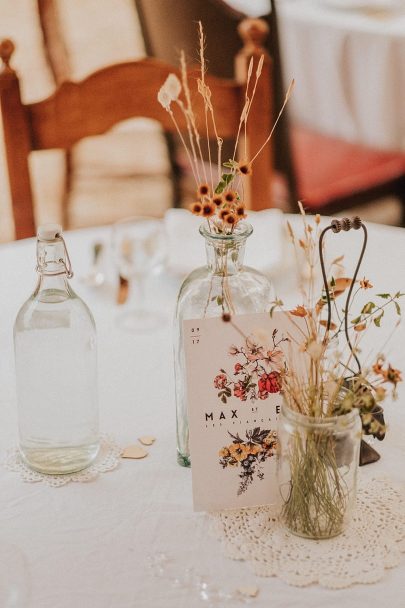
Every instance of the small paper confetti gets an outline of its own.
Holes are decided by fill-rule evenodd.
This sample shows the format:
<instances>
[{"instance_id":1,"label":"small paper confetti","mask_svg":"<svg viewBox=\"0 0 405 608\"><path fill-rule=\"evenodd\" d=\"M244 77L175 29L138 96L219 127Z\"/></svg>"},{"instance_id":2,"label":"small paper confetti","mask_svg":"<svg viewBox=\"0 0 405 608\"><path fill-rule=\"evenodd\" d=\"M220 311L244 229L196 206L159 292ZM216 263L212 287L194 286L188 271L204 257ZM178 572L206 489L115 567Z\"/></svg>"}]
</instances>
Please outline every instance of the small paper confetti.
<instances>
[{"instance_id":1,"label":"small paper confetti","mask_svg":"<svg viewBox=\"0 0 405 608\"><path fill-rule=\"evenodd\" d=\"M148 452L140 446L138 445L131 445L123 449L122 458L141 459L147 456Z\"/></svg>"},{"instance_id":2,"label":"small paper confetti","mask_svg":"<svg viewBox=\"0 0 405 608\"><path fill-rule=\"evenodd\" d=\"M155 442L156 438L152 436L143 436L139 438L140 443L141 443L144 445L149 446L153 444Z\"/></svg>"},{"instance_id":3,"label":"small paper confetti","mask_svg":"<svg viewBox=\"0 0 405 608\"><path fill-rule=\"evenodd\" d=\"M252 598L257 596L259 591L258 587L254 586L248 586L244 587L239 587L236 591L245 597L252 597Z\"/></svg>"}]
</instances>

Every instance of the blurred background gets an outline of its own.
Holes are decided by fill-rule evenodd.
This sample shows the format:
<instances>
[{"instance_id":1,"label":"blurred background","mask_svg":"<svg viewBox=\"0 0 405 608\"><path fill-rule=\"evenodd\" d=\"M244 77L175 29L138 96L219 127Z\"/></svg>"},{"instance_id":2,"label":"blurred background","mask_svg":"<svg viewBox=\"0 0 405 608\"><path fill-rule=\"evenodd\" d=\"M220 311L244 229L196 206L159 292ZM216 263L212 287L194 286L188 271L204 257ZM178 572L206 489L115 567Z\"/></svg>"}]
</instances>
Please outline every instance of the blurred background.
<instances>
[{"instance_id":1,"label":"blurred background","mask_svg":"<svg viewBox=\"0 0 405 608\"><path fill-rule=\"evenodd\" d=\"M170 62L176 62L180 48L184 48L191 59L196 59L197 38L195 22L201 18L205 25L210 72L225 77L232 77L234 55L241 44L236 28L245 14L255 17L263 15L270 31L266 48L273 60L274 85L271 91L276 114L291 77L296 79L294 95L274 144L275 173L269 205L295 211L295 199L302 198L311 209L323 212L361 208L362 217L398 225L403 223L405 155L405 8L403 0L250 0L15 0L0 0L0 38L11 38L16 45L11 64L19 76L23 103L31 103L49 96L63 80L79 80L107 65L153 55ZM162 216L170 206L185 204L193 195L185 182L179 191L173 180L173 170L178 172L184 160L173 161L174 150L157 125L146 119L134 119L120 124L105 135L83 139L69 151L49 150L31 153L29 160L36 222L57 221L70 228L107 224L133 214ZM0 242L14 239L14 226L3 135L0 133Z\"/></svg>"}]
</instances>

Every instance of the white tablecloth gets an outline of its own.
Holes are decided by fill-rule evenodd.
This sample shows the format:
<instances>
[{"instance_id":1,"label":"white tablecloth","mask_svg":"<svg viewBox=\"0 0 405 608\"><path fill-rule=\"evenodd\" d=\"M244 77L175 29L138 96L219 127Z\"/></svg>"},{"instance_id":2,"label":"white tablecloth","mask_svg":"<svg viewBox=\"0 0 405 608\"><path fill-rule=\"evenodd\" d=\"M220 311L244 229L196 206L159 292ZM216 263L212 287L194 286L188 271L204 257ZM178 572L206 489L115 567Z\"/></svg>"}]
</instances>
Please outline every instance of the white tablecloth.
<instances>
[{"instance_id":1,"label":"white tablecloth","mask_svg":"<svg viewBox=\"0 0 405 608\"><path fill-rule=\"evenodd\" d=\"M290 105L293 118L303 124L325 133L379 148L405 150L405 4L402 0L402 9L389 11L389 7L394 4L393 0L371 0L360 3L366 8L357 10L348 8L349 0L344 0L340 3L347 8L337 8L339 0L322 0L278 0L279 32L284 73L287 83L293 76L297 82ZM382 12L372 15L370 11L378 5L382 7ZM353 0L353 4L360 5L359 0Z\"/></svg>"},{"instance_id":2,"label":"white tablecloth","mask_svg":"<svg viewBox=\"0 0 405 608\"><path fill-rule=\"evenodd\" d=\"M313 587L302 589L290 587L278 579L255 579L244 563L231 561L220 555L216 541L208 539L205 515L192 513L191 488L191 471L177 466L175 454L175 429L171 318L179 282L178 278L161 275L150 282L150 296L156 307L168 314L167 324L153 335L124 334L113 325L117 309L114 303L115 289L111 283L97 291L84 286L75 277L72 284L91 307L97 323L99 340L99 386L102 430L112 432L122 446L135 442L139 436L152 434L158 438L143 461L123 461L117 470L101 475L96 481L51 488L42 483L24 484L18 475L0 468L1 497L0 502L0 541L12 542L24 553L31 582L31 608L192 608L210 604L199 599L195 588L177 589L166 576L152 577L146 556L164 551L171 560L170 568L178 577L186 566L207 577L211 583L230 588L255 584L261 589L251 605L258 607L307 608L367 608L371 605L403 608L405 592L405 565L387 572L384 581L375 585L335 591ZM15 443L17 425L12 337L12 324L17 310L35 284L34 264L35 246L34 239L0 246L0 404L1 408L0 447L2 451ZM364 265L364 274L385 291L394 290L405 284L405 230L371 225L369 250ZM382 454L382 461L361 471L362 476L386 474L405 482L404 457L405 408L402 390L400 402L387 406L387 417L390 427L386 440L377 446ZM89 268L91 243L100 239L108 243L109 229L101 228L65 234L77 278ZM349 260L354 254L354 233L332 237L336 250L345 249ZM398 355L403 349L404 329L398 328L390 348ZM285 293L286 284L278 283L277 292L293 301L297 298Z\"/></svg>"}]
</instances>

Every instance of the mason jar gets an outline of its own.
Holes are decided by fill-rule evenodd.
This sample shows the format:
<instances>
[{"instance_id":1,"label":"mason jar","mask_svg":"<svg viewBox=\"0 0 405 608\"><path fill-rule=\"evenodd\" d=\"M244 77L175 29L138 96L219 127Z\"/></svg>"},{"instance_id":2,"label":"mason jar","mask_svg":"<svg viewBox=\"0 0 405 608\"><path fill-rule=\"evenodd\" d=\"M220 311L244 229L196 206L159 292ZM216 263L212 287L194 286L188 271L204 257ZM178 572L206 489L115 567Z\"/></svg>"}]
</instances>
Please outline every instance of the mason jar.
<instances>
[{"instance_id":1,"label":"mason jar","mask_svg":"<svg viewBox=\"0 0 405 608\"><path fill-rule=\"evenodd\" d=\"M328 417L311 417L292 410L284 399L278 422L278 448L277 469L278 483L281 500L281 519L289 531L299 536L315 539L331 538L343 532L349 523L352 511L355 505L361 434L361 422L358 410L354 408L347 414Z\"/></svg>"}]
</instances>

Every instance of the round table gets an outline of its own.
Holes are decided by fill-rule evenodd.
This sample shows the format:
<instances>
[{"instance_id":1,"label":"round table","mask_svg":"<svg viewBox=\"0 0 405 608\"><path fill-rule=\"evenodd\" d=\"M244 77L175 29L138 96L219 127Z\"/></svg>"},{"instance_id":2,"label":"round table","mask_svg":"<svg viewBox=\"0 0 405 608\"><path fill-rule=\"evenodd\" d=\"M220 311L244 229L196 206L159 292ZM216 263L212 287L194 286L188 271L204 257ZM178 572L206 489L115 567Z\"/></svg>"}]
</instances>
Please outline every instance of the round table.
<instances>
[{"instance_id":1,"label":"round table","mask_svg":"<svg viewBox=\"0 0 405 608\"><path fill-rule=\"evenodd\" d=\"M72 285L93 310L98 330L101 431L113 433L120 446L130 445L143 435L154 435L157 439L144 460L122 460L118 468L88 483L72 483L56 489L43 483L24 483L18 475L0 467L1 493L1 523L0 542L11 542L23 552L27 566L27 582L31 591L31 601L27 606L38 608L192 608L209 604L197 596L194 586L176 587L174 580L190 568L219 586L234 587L257 584L260 594L251 603L258 608L273 606L320 608L360 608L369 606L371 596L375 605L402 607L405 588L405 565L386 572L384 580L371 587L361 586L335 591L312 587L301 589L289 586L278 579L255 579L243 562L233 562L220 555L218 542L209 538L206 515L192 513L191 471L177 465L175 450L175 418L171 319L180 278L164 273L150 280L149 295L151 304L167 315L167 322L151 335L127 334L116 328L116 282L111 267L107 285L97 289L86 287L77 277L84 275L90 266L91 246L94 241L109 242L110 228L98 228L65 233L75 275ZM16 312L35 285L35 241L31 239L0 246L0 290L2 294L0 322L0 399L1 407L0 446L3 451L16 443L17 427L12 328ZM362 272L382 291L396 290L405 285L405 230L370 224L370 242ZM386 475L405 482L403 437L405 429L404 391L400 388L400 401L385 408L390 429L386 440L377 446L383 456L379 462L361 470L362 477ZM331 250L345 250L349 269L357 251L356 232L331 237ZM390 348L398 366L402 363L399 355L404 343L404 328L396 329ZM297 298L286 286L286 272L279 274L276 287L278 295L293 303ZM163 552L167 557L168 569L159 576L149 565ZM295 225L300 218L290 217Z\"/></svg>"}]
</instances>

